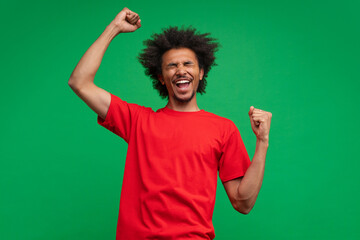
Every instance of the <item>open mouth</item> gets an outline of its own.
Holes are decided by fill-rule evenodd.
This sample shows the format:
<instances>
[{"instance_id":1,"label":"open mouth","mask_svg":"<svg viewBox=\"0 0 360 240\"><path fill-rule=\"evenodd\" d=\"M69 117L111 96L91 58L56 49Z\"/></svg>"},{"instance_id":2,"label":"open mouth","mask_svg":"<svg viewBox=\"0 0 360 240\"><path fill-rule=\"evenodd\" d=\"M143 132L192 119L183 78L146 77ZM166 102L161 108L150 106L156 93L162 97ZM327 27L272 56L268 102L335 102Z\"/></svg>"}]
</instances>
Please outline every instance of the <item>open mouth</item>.
<instances>
[{"instance_id":1,"label":"open mouth","mask_svg":"<svg viewBox=\"0 0 360 240\"><path fill-rule=\"evenodd\" d=\"M188 80L180 80L175 83L177 87L182 88L186 88L190 85L190 81Z\"/></svg>"}]
</instances>

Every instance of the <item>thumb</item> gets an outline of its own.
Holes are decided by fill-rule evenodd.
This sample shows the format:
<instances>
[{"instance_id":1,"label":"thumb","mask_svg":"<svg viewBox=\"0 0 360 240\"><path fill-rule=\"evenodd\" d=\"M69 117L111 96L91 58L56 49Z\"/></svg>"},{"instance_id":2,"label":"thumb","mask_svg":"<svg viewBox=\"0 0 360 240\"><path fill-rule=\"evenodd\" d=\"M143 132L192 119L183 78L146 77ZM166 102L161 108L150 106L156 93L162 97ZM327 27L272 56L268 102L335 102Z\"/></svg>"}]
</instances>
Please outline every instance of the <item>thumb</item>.
<instances>
[{"instance_id":1,"label":"thumb","mask_svg":"<svg viewBox=\"0 0 360 240\"><path fill-rule=\"evenodd\" d=\"M250 117L253 113L254 108L255 107L251 106L249 112L248 113Z\"/></svg>"},{"instance_id":2,"label":"thumb","mask_svg":"<svg viewBox=\"0 0 360 240\"><path fill-rule=\"evenodd\" d=\"M141 26L141 20L139 19L136 23L137 27L140 28Z\"/></svg>"},{"instance_id":3,"label":"thumb","mask_svg":"<svg viewBox=\"0 0 360 240\"><path fill-rule=\"evenodd\" d=\"M250 121L252 129L255 129L256 128L255 123L252 118L253 110L254 112L254 108L255 107L251 106L249 112L248 112L250 119Z\"/></svg>"}]
</instances>

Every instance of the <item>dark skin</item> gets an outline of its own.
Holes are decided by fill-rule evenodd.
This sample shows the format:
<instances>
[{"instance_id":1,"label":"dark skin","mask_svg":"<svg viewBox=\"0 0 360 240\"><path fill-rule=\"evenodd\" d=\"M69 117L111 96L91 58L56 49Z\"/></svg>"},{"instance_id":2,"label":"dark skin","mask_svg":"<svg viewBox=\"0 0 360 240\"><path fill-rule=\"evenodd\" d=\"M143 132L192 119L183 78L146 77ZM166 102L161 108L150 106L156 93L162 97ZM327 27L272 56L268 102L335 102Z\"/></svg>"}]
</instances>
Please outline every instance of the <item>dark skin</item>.
<instances>
[{"instance_id":1,"label":"dark skin","mask_svg":"<svg viewBox=\"0 0 360 240\"><path fill-rule=\"evenodd\" d=\"M78 96L96 113L104 120L110 105L111 98L110 93L94 84L94 78L106 50L113 39L118 35L122 33L134 32L141 27L141 21L138 14L125 7L107 27L98 39L88 49L75 68L69 80L69 85ZM250 121L252 129L256 137L256 149L250 166L243 177L228 181L224 183L224 187L233 206L237 211L246 214L253 208L262 184L265 166L265 160L269 142L269 136L272 113L257 109L251 106L249 112ZM168 50L163 56L162 73L159 77L159 81L166 85L169 95L168 107L177 111L199 111L196 99L196 91L198 84L202 80L204 72L200 68L193 50L186 48Z\"/></svg>"},{"instance_id":2,"label":"dark skin","mask_svg":"<svg viewBox=\"0 0 360 240\"><path fill-rule=\"evenodd\" d=\"M167 106L171 109L178 111L198 111L199 109L196 99L196 92L200 81L202 80L204 73L203 69L200 70L196 55L193 51L187 48L180 48L178 49L172 49L164 53L162 57L162 75L158 77L160 82L167 87L169 97Z\"/></svg>"}]
</instances>

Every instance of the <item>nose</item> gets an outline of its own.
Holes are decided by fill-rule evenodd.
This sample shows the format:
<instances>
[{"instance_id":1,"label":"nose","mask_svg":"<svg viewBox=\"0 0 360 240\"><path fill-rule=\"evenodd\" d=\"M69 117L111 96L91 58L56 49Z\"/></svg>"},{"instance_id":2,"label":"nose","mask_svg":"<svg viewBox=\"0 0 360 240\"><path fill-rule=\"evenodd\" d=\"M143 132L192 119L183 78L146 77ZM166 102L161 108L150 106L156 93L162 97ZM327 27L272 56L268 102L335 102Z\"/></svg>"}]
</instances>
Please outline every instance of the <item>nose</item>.
<instances>
[{"instance_id":1,"label":"nose","mask_svg":"<svg viewBox=\"0 0 360 240\"><path fill-rule=\"evenodd\" d=\"M184 66L185 65L179 64L179 66L178 66L176 74L179 76L182 76L186 74L186 70Z\"/></svg>"}]
</instances>

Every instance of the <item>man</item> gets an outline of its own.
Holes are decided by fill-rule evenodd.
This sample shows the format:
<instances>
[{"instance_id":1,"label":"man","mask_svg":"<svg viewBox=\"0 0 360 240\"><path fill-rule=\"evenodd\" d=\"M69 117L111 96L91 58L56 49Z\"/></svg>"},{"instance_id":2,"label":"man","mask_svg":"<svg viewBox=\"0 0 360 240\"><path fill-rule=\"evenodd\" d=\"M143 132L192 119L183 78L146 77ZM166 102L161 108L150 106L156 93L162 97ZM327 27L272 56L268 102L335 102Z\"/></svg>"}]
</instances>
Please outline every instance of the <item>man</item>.
<instances>
[{"instance_id":1,"label":"man","mask_svg":"<svg viewBox=\"0 0 360 240\"><path fill-rule=\"evenodd\" d=\"M120 33L133 32L142 26L138 14L124 8L83 56L70 77L69 84L76 94L92 109L98 114L98 123L123 138L129 144L124 174L116 239L211 239L215 237L212 221L217 181L217 170L234 209L246 215L254 205L261 186L264 172L265 158L268 147L271 113L250 107L249 114L252 128L257 138L256 149L251 164L238 130L232 121L199 109L196 99L196 92L204 93L207 74L214 62L214 53L218 45L206 34L198 34L192 29L169 28L146 42L147 47L140 55L139 59L146 69L146 74L152 78L154 87L159 90L160 96L168 98L167 106L155 112L149 108L127 103L116 96L96 86L93 81L104 54L112 39Z\"/></svg>"}]
</instances>

